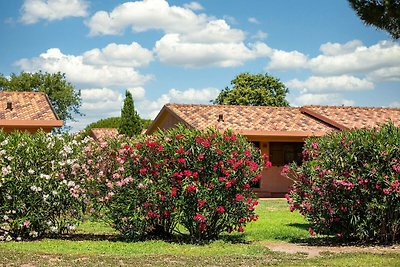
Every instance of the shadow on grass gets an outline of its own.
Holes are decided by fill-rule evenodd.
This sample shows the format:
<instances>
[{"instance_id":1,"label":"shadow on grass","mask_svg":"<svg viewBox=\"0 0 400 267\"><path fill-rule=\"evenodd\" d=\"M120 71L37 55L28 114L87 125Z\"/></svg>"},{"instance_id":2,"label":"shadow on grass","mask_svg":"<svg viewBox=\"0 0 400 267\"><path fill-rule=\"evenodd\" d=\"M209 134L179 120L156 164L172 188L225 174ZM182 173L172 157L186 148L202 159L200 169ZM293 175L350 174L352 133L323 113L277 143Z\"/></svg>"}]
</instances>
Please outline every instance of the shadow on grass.
<instances>
[{"instance_id":1,"label":"shadow on grass","mask_svg":"<svg viewBox=\"0 0 400 267\"><path fill-rule=\"evenodd\" d=\"M237 235L230 235L222 234L219 238L207 240L197 240L193 239L190 235L186 234L179 234L166 236L162 237L150 235L143 239L132 240L128 239L122 235L116 234L104 234L74 233L57 236L46 236L46 238L58 240L83 241L100 241L121 242L125 242L129 243L133 242L152 241L163 241L168 243L183 244L187 244L206 245L211 243L215 241L222 241L227 243L236 244L250 244L251 242L245 240L245 234Z\"/></svg>"}]
</instances>

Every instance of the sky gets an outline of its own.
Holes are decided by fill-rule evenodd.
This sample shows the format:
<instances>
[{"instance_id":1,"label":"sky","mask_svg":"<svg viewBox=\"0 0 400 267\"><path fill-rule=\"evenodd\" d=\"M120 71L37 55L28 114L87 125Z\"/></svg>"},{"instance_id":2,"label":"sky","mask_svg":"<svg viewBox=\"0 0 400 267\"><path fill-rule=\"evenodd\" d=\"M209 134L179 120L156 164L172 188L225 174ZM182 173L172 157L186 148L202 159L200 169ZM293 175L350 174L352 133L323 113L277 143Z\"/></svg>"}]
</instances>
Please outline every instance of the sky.
<instances>
[{"instance_id":1,"label":"sky","mask_svg":"<svg viewBox=\"0 0 400 267\"><path fill-rule=\"evenodd\" d=\"M289 89L287 97L291 106L314 105L339 105L400 107L400 42L392 40L386 32L364 25L351 8L346 0L287 0L283 1L263 0L208 0L188 1L145 0L137 1L103 0L1 0L0 5L0 72L7 77L12 73L44 71L50 73L61 72L66 74L66 79L81 91L82 103L80 110L86 116L75 116L76 121L66 123L76 132L92 122L106 118L119 116L126 90L132 93L136 109L141 117L154 119L165 103L208 103L240 73L266 73L280 79Z\"/></svg>"}]
</instances>

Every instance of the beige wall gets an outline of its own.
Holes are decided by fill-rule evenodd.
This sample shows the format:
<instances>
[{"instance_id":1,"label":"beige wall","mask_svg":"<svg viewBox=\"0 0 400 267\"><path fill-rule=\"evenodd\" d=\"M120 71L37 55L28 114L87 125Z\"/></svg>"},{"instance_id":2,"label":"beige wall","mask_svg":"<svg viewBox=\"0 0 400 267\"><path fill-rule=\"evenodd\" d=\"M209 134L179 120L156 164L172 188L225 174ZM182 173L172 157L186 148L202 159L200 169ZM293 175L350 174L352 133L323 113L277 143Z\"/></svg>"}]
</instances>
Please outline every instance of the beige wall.
<instances>
[{"instance_id":1,"label":"beige wall","mask_svg":"<svg viewBox=\"0 0 400 267\"><path fill-rule=\"evenodd\" d=\"M255 188L253 192L256 192L259 197L283 197L288 192L288 188L294 183L289 179L281 175L281 172L284 166L273 166L269 168L264 170L262 174L262 178L260 182L260 188ZM261 153L269 155L270 142L262 141L260 144ZM293 139L291 138L286 140L283 138L280 140L276 138L272 138L269 140L276 142L276 141L289 142L301 142L305 139ZM252 138L251 141L258 141Z\"/></svg>"}]
</instances>

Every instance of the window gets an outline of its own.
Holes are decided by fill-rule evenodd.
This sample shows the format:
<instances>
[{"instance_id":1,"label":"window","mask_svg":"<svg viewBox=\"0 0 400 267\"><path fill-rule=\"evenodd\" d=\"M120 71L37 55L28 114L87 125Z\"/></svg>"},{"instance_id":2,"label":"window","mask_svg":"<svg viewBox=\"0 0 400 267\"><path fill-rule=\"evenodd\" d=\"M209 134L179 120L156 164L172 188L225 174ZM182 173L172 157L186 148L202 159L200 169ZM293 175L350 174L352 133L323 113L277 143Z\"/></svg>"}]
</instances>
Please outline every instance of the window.
<instances>
[{"instance_id":1,"label":"window","mask_svg":"<svg viewBox=\"0 0 400 267\"><path fill-rule=\"evenodd\" d=\"M288 164L292 162L301 163L302 157L302 155L301 157L303 145L305 143L299 142L271 142L270 145L270 153L269 157L271 162L273 166L282 166Z\"/></svg>"}]
</instances>

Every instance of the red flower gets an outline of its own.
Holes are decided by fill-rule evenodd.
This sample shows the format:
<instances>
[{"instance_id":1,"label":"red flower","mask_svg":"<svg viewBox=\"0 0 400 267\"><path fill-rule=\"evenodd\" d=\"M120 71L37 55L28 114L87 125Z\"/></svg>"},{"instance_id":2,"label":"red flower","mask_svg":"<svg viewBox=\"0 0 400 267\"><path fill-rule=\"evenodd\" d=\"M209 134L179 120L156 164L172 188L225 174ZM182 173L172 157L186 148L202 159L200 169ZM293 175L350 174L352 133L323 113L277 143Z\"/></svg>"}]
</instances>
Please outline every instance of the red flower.
<instances>
[{"instance_id":1,"label":"red flower","mask_svg":"<svg viewBox=\"0 0 400 267\"><path fill-rule=\"evenodd\" d=\"M206 229L207 225L208 224L203 223L199 225L199 229L200 231L204 231Z\"/></svg>"},{"instance_id":2,"label":"red flower","mask_svg":"<svg viewBox=\"0 0 400 267\"><path fill-rule=\"evenodd\" d=\"M190 193L192 193L197 191L197 187L192 184L191 184L185 189Z\"/></svg>"},{"instance_id":3,"label":"red flower","mask_svg":"<svg viewBox=\"0 0 400 267\"><path fill-rule=\"evenodd\" d=\"M141 168L139 171L141 175L145 174L147 171L147 169L145 168Z\"/></svg>"},{"instance_id":4,"label":"red flower","mask_svg":"<svg viewBox=\"0 0 400 267\"><path fill-rule=\"evenodd\" d=\"M199 161L200 159L201 161L204 160L204 155L200 155L197 157Z\"/></svg>"},{"instance_id":5,"label":"red flower","mask_svg":"<svg viewBox=\"0 0 400 267\"><path fill-rule=\"evenodd\" d=\"M163 146L161 144L158 148L158 151L162 152L161 151L163 150Z\"/></svg>"},{"instance_id":6,"label":"red flower","mask_svg":"<svg viewBox=\"0 0 400 267\"><path fill-rule=\"evenodd\" d=\"M222 214L223 212L224 214L225 210L223 206L219 206L216 210L217 212Z\"/></svg>"},{"instance_id":7,"label":"red flower","mask_svg":"<svg viewBox=\"0 0 400 267\"><path fill-rule=\"evenodd\" d=\"M235 202L238 202L244 199L244 196L240 194L236 194L235 200L237 201Z\"/></svg>"},{"instance_id":8,"label":"red flower","mask_svg":"<svg viewBox=\"0 0 400 267\"><path fill-rule=\"evenodd\" d=\"M176 141L177 140L181 139L183 136L183 134L179 134L177 135L176 135L175 139L176 137Z\"/></svg>"},{"instance_id":9,"label":"red flower","mask_svg":"<svg viewBox=\"0 0 400 267\"><path fill-rule=\"evenodd\" d=\"M244 228L241 226L236 230L239 232L244 232Z\"/></svg>"},{"instance_id":10,"label":"red flower","mask_svg":"<svg viewBox=\"0 0 400 267\"><path fill-rule=\"evenodd\" d=\"M176 150L176 153L180 154L184 154L185 152L185 151L181 146L180 148Z\"/></svg>"},{"instance_id":11,"label":"red flower","mask_svg":"<svg viewBox=\"0 0 400 267\"><path fill-rule=\"evenodd\" d=\"M171 196L175 197L177 194L177 192L178 188L176 187L172 187L171 190Z\"/></svg>"},{"instance_id":12,"label":"red flower","mask_svg":"<svg viewBox=\"0 0 400 267\"><path fill-rule=\"evenodd\" d=\"M313 229L311 228L308 229L310 235L313 236L315 236L315 233Z\"/></svg>"},{"instance_id":13,"label":"red flower","mask_svg":"<svg viewBox=\"0 0 400 267\"><path fill-rule=\"evenodd\" d=\"M193 174L192 173L190 170L184 170L183 172L184 176L189 177Z\"/></svg>"},{"instance_id":14,"label":"red flower","mask_svg":"<svg viewBox=\"0 0 400 267\"><path fill-rule=\"evenodd\" d=\"M248 183L244 185L243 188L245 190L250 189L250 183L249 185Z\"/></svg>"},{"instance_id":15,"label":"red flower","mask_svg":"<svg viewBox=\"0 0 400 267\"><path fill-rule=\"evenodd\" d=\"M251 157L251 155L250 151L246 150L245 151L244 153L246 155L244 156Z\"/></svg>"},{"instance_id":16,"label":"red flower","mask_svg":"<svg viewBox=\"0 0 400 267\"><path fill-rule=\"evenodd\" d=\"M178 163L185 164L186 160L183 158L178 158L177 161Z\"/></svg>"},{"instance_id":17,"label":"red flower","mask_svg":"<svg viewBox=\"0 0 400 267\"><path fill-rule=\"evenodd\" d=\"M163 214L164 217L167 217L171 215L172 214L168 211L164 211Z\"/></svg>"},{"instance_id":18,"label":"red flower","mask_svg":"<svg viewBox=\"0 0 400 267\"><path fill-rule=\"evenodd\" d=\"M229 188L232 187L232 181L227 181L225 185L225 188Z\"/></svg>"},{"instance_id":19,"label":"red flower","mask_svg":"<svg viewBox=\"0 0 400 267\"><path fill-rule=\"evenodd\" d=\"M197 200L199 206L202 207L205 205L206 201L207 200L199 200L201 199Z\"/></svg>"},{"instance_id":20,"label":"red flower","mask_svg":"<svg viewBox=\"0 0 400 267\"><path fill-rule=\"evenodd\" d=\"M194 218L195 220L201 222L205 222L206 220L206 218L202 215L198 213L194 216Z\"/></svg>"}]
</instances>

